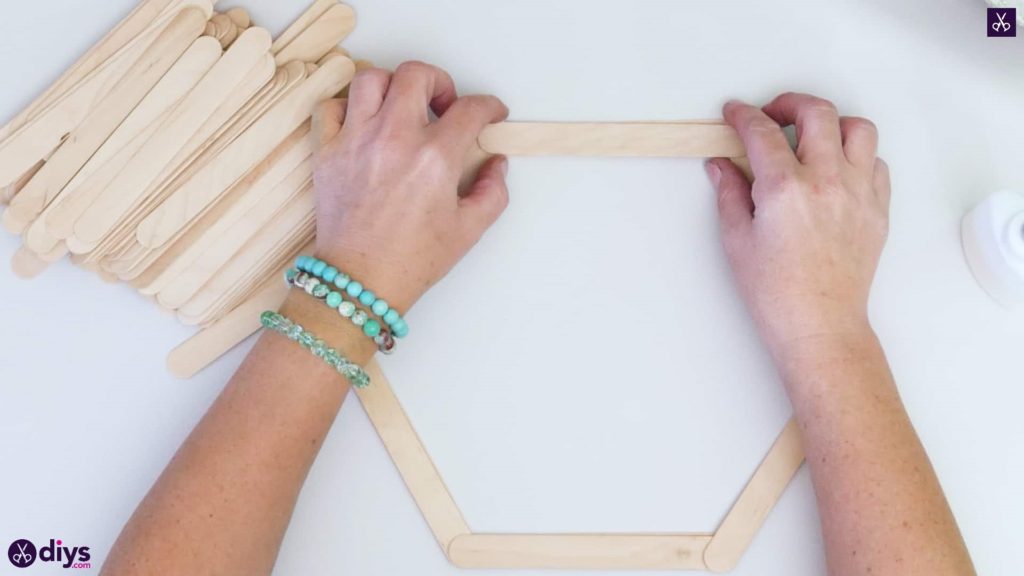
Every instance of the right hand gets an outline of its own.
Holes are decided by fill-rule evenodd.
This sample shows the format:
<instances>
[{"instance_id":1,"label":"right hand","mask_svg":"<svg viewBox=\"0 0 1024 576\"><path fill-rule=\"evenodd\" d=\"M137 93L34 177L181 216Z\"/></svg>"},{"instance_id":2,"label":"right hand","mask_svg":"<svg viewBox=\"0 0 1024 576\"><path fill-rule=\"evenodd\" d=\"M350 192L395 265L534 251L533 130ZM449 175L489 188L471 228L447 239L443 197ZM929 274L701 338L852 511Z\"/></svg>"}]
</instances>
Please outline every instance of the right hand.
<instances>
[{"instance_id":1,"label":"right hand","mask_svg":"<svg viewBox=\"0 0 1024 576\"><path fill-rule=\"evenodd\" d=\"M809 95L789 93L781 95L762 109L734 101L724 107L725 120L736 129L746 146L754 178L752 185L736 165L724 157L707 162L706 170L717 191L723 242L740 291L777 362L818 343L870 330L866 311L869 291L887 235L890 182L887 164L877 157L877 132L873 123L860 118L840 117L832 103ZM798 144L794 153L787 140L782 127L796 124Z\"/></svg>"}]
</instances>

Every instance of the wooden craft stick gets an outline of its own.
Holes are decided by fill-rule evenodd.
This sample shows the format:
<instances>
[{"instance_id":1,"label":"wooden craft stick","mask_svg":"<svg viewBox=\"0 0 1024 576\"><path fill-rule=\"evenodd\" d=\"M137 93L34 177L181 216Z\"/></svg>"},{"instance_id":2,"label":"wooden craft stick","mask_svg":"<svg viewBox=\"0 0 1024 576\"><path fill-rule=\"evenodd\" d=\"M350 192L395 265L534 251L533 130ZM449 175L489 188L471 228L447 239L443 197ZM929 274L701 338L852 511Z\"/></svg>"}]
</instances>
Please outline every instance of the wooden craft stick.
<instances>
[{"instance_id":1,"label":"wooden craft stick","mask_svg":"<svg viewBox=\"0 0 1024 576\"><path fill-rule=\"evenodd\" d=\"M487 127L480 135L479 142L482 149L491 154L524 155L651 157L745 157L745 148L735 131L726 124L710 122L645 123L548 123L504 122Z\"/></svg>"},{"instance_id":2,"label":"wooden craft stick","mask_svg":"<svg viewBox=\"0 0 1024 576\"><path fill-rule=\"evenodd\" d=\"M158 300L162 305L175 309L179 308L193 297L260 229L270 224L273 216L303 193L311 194L311 170L303 165L292 174L274 191L247 212L245 216L203 253L191 266L158 294ZM301 178L303 182L295 182Z\"/></svg>"},{"instance_id":3,"label":"wooden craft stick","mask_svg":"<svg viewBox=\"0 0 1024 576\"><path fill-rule=\"evenodd\" d=\"M450 562L461 568L514 569L572 569L603 570L625 569L640 570L700 570L705 568L701 555L712 536L703 534L468 534L455 537L448 549ZM378 385L375 379L370 388Z\"/></svg>"},{"instance_id":4,"label":"wooden craft stick","mask_svg":"<svg viewBox=\"0 0 1024 576\"><path fill-rule=\"evenodd\" d=\"M804 458L798 423L794 417L786 425L747 485L716 531L704 552L704 561L708 569L717 572L728 571L735 567L743 553L748 547L769 513L801 465Z\"/></svg>"},{"instance_id":5,"label":"wooden craft stick","mask_svg":"<svg viewBox=\"0 0 1024 576\"><path fill-rule=\"evenodd\" d=\"M124 238L123 242L137 245L136 230L139 221L146 217L172 193L212 162L219 160L220 153L263 115L264 111L271 107L305 79L305 68L302 63L294 62L274 72L275 68L272 56L267 55L264 64L267 77L273 76L271 84L264 86L256 96L225 104L204 131L204 136L215 127L214 135L205 141L197 154L184 161L176 160L183 168L167 178L161 178L166 184L161 184L161 191L154 195L153 205L136 211L139 216L133 216L123 227L130 232L130 238ZM109 246L120 234L113 234L102 244L94 249L90 256L99 257L110 252ZM73 252L78 246L76 242L72 247Z\"/></svg>"},{"instance_id":6,"label":"wooden craft stick","mask_svg":"<svg viewBox=\"0 0 1024 576\"><path fill-rule=\"evenodd\" d=\"M157 192L144 194L150 201L132 211L132 215L119 224L117 229L97 244L83 242L72 235L67 241L73 253L87 253L86 260L97 261L106 257L115 247L128 241L129 236L134 243L134 233L139 221L150 213L153 207L158 204L189 175L197 171L219 152L222 140L220 134L229 128L225 123L230 124L231 120L240 110L249 105L256 94L267 88L267 84L274 76L275 69L272 56L268 54L246 78L244 82L233 93L230 99L221 106L210 120L191 140L160 177Z\"/></svg>"},{"instance_id":7,"label":"wooden craft stick","mask_svg":"<svg viewBox=\"0 0 1024 576\"><path fill-rule=\"evenodd\" d=\"M216 318L225 301L232 299L232 294L247 284L247 278L257 277L262 264L275 261L280 253L288 253L309 242L312 238L315 224L314 205L311 194L300 197L276 214L271 225L266 227L247 243L198 293L179 309L179 320L188 325L203 324Z\"/></svg>"},{"instance_id":8,"label":"wooden craft stick","mask_svg":"<svg viewBox=\"0 0 1024 576\"><path fill-rule=\"evenodd\" d=\"M61 95L56 102L0 143L0 184L8 184L18 178L20 173L57 149L66 136L82 123L92 109L106 96L114 82L123 75L132 62L130 53L107 63L77 85L69 92Z\"/></svg>"},{"instance_id":9,"label":"wooden craft stick","mask_svg":"<svg viewBox=\"0 0 1024 576\"><path fill-rule=\"evenodd\" d=\"M307 62L316 62L329 52L351 33L355 26L355 12L351 7L343 4L336 4L330 8L275 56L276 63L280 66L290 61L297 60Z\"/></svg>"},{"instance_id":10,"label":"wooden craft stick","mask_svg":"<svg viewBox=\"0 0 1024 576\"><path fill-rule=\"evenodd\" d=\"M312 174L311 164L307 160L313 151L307 131L303 131L299 145L280 153L274 163L234 198L220 204L203 218L214 216L209 224L196 226L190 242L183 237L168 254L174 260L169 264L157 263L153 266L159 273L136 287L142 294L158 294L158 301L163 305L173 309L180 307L194 295L263 225L269 225L271 217L302 189Z\"/></svg>"},{"instance_id":11,"label":"wooden craft stick","mask_svg":"<svg viewBox=\"0 0 1024 576\"><path fill-rule=\"evenodd\" d=\"M306 122L244 176L235 183L196 219L190 222L170 241L159 247L150 249L139 244L133 245L108 267L125 280L131 280L131 285L144 294L156 294L170 281L186 270L202 250L196 244L211 240L233 224L254 202L271 190L296 166L312 153L308 137L310 122Z\"/></svg>"},{"instance_id":12,"label":"wooden craft stick","mask_svg":"<svg viewBox=\"0 0 1024 576\"><path fill-rule=\"evenodd\" d=\"M0 141L4 140L35 117L37 113L51 104L61 94L72 88L101 65L109 60L128 46L147 36L147 30L163 24L187 4L203 8L208 17L212 10L211 2L205 0L144 0L132 12L67 70L49 87L27 107L0 130Z\"/></svg>"},{"instance_id":13,"label":"wooden craft stick","mask_svg":"<svg viewBox=\"0 0 1024 576\"><path fill-rule=\"evenodd\" d=\"M4 213L4 224L10 230L21 232L66 185L188 48L200 35L206 21L204 12L195 8L187 8L173 19L141 57L112 89L110 94L75 131L38 173L12 201Z\"/></svg>"},{"instance_id":14,"label":"wooden craft stick","mask_svg":"<svg viewBox=\"0 0 1024 576\"><path fill-rule=\"evenodd\" d=\"M199 38L193 44L75 176L58 196L46 208L26 232L26 246L39 253L52 250L58 241L70 235L73 223L101 189L105 188L144 142L135 142L141 133L151 134L158 126L160 119L195 86L221 56L220 44L212 38ZM91 181L91 176L105 169L107 173L96 182Z\"/></svg>"},{"instance_id":15,"label":"wooden craft stick","mask_svg":"<svg viewBox=\"0 0 1024 576\"><path fill-rule=\"evenodd\" d=\"M469 528L417 434L377 362L373 359L365 366L372 383L369 387L356 390L361 402L441 548L447 551L456 538L470 533Z\"/></svg>"},{"instance_id":16,"label":"wooden craft stick","mask_svg":"<svg viewBox=\"0 0 1024 576\"><path fill-rule=\"evenodd\" d=\"M49 262L41 259L33 252L24 246L21 246L14 254L11 261L11 266L12 270L16 276L22 279L31 279L40 275L49 266Z\"/></svg>"},{"instance_id":17,"label":"wooden craft stick","mask_svg":"<svg viewBox=\"0 0 1024 576\"><path fill-rule=\"evenodd\" d=\"M150 248L159 247L171 239L192 220L207 210L220 194L251 169L274 147L308 118L316 104L337 94L351 79L354 73L354 66L351 61L338 58L328 62L292 92L286 96L220 154L219 162L198 173L140 223L137 232L138 243Z\"/></svg>"},{"instance_id":18,"label":"wooden craft stick","mask_svg":"<svg viewBox=\"0 0 1024 576\"><path fill-rule=\"evenodd\" d=\"M315 0L313 4L290 26L276 39L271 48L271 53L276 55L332 7L338 5L337 0Z\"/></svg>"},{"instance_id":19,"label":"wooden craft stick","mask_svg":"<svg viewBox=\"0 0 1024 576\"><path fill-rule=\"evenodd\" d=\"M190 378L202 370L260 329L260 315L267 310L278 310L288 294L288 287L281 278L275 277L265 282L256 294L212 324L185 341L169 353L166 363L171 374L179 378Z\"/></svg>"},{"instance_id":20,"label":"wooden craft stick","mask_svg":"<svg viewBox=\"0 0 1024 576\"><path fill-rule=\"evenodd\" d=\"M84 242L98 242L153 185L174 159L242 81L244 77L266 54L271 43L270 33L260 28L249 28L224 55L175 109L167 120L161 125L158 137L151 138L123 170L75 223L74 236Z\"/></svg>"},{"instance_id":21,"label":"wooden craft stick","mask_svg":"<svg viewBox=\"0 0 1024 576\"><path fill-rule=\"evenodd\" d=\"M55 143L63 140L73 128L79 125L94 104L102 98L151 43L156 35L178 11L168 9L138 35L111 52L115 45L101 43L79 62L79 67L74 71L69 71L41 97L5 126L0 137L0 183L10 183L11 173L30 165L55 149ZM212 11L208 0L176 0L169 7L194 6L208 14ZM13 145L13 151L7 148Z\"/></svg>"},{"instance_id":22,"label":"wooden craft stick","mask_svg":"<svg viewBox=\"0 0 1024 576\"><path fill-rule=\"evenodd\" d=\"M163 253L141 275L124 277L137 279L131 284L143 294L154 295L163 290L172 282L191 269L199 258L204 254L256 205L263 202L269 194L312 154L312 146L307 122L287 139L261 164L237 183L233 188L178 239L171 243L166 251L161 248L155 251ZM157 298L160 303L175 309L184 303L188 298L174 304L167 300ZM304 176L309 177L311 170L307 164Z\"/></svg>"},{"instance_id":23,"label":"wooden craft stick","mask_svg":"<svg viewBox=\"0 0 1024 576\"><path fill-rule=\"evenodd\" d=\"M249 13L243 8L237 7L229 10L225 13L240 30L244 30L250 27L252 23Z\"/></svg>"}]
</instances>

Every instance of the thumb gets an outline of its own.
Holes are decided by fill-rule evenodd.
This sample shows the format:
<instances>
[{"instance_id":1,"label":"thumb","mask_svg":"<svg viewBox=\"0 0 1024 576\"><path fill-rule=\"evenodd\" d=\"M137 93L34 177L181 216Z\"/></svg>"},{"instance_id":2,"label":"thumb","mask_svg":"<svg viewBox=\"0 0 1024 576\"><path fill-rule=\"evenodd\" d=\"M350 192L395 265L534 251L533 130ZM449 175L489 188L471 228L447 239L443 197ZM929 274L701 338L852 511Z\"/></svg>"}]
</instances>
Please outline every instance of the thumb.
<instances>
[{"instance_id":1,"label":"thumb","mask_svg":"<svg viewBox=\"0 0 1024 576\"><path fill-rule=\"evenodd\" d=\"M314 110L312 124L312 134L314 142L318 149L323 147L329 143L340 131L346 115L347 99L331 99L320 103Z\"/></svg>"},{"instance_id":2,"label":"thumb","mask_svg":"<svg viewBox=\"0 0 1024 576\"><path fill-rule=\"evenodd\" d=\"M751 194L751 184L738 166L728 159L722 158L717 158L708 161L705 165L706 172L717 192L717 203L721 225L724 234L729 235L737 231L744 230L749 227L752 221L755 206Z\"/></svg>"},{"instance_id":3,"label":"thumb","mask_svg":"<svg viewBox=\"0 0 1024 576\"><path fill-rule=\"evenodd\" d=\"M508 169L508 159L504 156L494 156L485 162L477 174L476 179L469 189L465 196L459 199L460 212L464 221L473 235L479 236L495 222L508 205L509 195L506 183L506 176Z\"/></svg>"}]
</instances>

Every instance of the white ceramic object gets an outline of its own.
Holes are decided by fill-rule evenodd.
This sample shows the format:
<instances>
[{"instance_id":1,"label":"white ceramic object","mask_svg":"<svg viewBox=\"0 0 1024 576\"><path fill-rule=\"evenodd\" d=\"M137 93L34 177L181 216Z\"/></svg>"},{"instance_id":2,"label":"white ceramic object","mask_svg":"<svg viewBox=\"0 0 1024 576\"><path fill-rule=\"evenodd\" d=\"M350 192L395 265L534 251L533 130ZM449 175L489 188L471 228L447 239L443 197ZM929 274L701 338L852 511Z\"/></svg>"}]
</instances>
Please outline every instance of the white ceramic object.
<instances>
[{"instance_id":1,"label":"white ceramic object","mask_svg":"<svg viewBox=\"0 0 1024 576\"><path fill-rule=\"evenodd\" d=\"M973 274L985 290L1000 303L1008 307L1024 306L1024 194L1010 191L1000 191L990 196L965 215L962 222L962 238L965 255Z\"/></svg>"}]
</instances>

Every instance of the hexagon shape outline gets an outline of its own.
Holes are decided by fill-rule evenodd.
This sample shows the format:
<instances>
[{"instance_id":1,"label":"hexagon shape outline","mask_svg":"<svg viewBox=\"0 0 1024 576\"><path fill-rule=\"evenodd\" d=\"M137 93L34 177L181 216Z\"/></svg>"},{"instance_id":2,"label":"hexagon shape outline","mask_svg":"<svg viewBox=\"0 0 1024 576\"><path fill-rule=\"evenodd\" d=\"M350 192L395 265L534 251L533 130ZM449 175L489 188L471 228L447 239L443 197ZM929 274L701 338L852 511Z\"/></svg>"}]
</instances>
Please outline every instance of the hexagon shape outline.
<instances>
[{"instance_id":1,"label":"hexagon shape outline","mask_svg":"<svg viewBox=\"0 0 1024 576\"><path fill-rule=\"evenodd\" d=\"M795 419L789 420L714 533L483 534L472 532L375 359L365 367L372 380L371 386L355 390L366 412L439 545L451 563L461 568L516 569L562 569L707 570L723 572L734 568L804 460L798 425Z\"/></svg>"}]
</instances>

